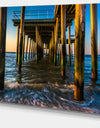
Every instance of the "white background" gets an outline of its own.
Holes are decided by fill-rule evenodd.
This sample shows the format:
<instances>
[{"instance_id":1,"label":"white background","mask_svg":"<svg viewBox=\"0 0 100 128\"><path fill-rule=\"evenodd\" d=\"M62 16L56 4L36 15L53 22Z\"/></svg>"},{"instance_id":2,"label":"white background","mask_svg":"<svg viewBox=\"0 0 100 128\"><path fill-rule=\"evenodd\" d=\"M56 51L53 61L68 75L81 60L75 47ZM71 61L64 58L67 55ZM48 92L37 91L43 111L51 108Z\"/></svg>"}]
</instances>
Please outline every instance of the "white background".
<instances>
[{"instance_id":1,"label":"white background","mask_svg":"<svg viewBox=\"0 0 100 128\"><path fill-rule=\"evenodd\" d=\"M56 110L41 108L27 106L11 104L2 104L1 102L0 107L0 128L38 128L86 128L100 128L100 115L88 114L81 113L77 112L71 112L66 111ZM12 6L31 5L37 5L42 4L42 5L46 4L50 5L51 4L53 5L58 4L77 3L81 3L86 2L84 3L96 2L100 2L100 0L79 0L0 0L0 6Z\"/></svg>"}]
</instances>

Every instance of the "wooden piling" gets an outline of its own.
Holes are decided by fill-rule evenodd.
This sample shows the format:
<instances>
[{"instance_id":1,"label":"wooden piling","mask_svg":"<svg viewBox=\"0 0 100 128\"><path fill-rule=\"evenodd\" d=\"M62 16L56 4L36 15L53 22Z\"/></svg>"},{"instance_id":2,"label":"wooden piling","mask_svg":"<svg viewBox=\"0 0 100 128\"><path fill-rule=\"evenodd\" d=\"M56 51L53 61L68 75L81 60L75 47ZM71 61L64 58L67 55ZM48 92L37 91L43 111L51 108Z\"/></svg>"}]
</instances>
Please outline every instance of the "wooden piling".
<instances>
[{"instance_id":1,"label":"wooden piling","mask_svg":"<svg viewBox=\"0 0 100 128\"><path fill-rule=\"evenodd\" d=\"M6 38L6 30L7 16L7 8L5 7L0 7L0 90L3 90L4 88L4 81L5 67L5 52Z\"/></svg>"},{"instance_id":2,"label":"wooden piling","mask_svg":"<svg viewBox=\"0 0 100 128\"><path fill-rule=\"evenodd\" d=\"M23 32L23 62L24 60L24 55L25 43L25 32Z\"/></svg>"},{"instance_id":3,"label":"wooden piling","mask_svg":"<svg viewBox=\"0 0 100 128\"><path fill-rule=\"evenodd\" d=\"M35 42L33 40L33 58L35 54Z\"/></svg>"},{"instance_id":4,"label":"wooden piling","mask_svg":"<svg viewBox=\"0 0 100 128\"><path fill-rule=\"evenodd\" d=\"M71 59L73 55L73 51L72 42L71 44Z\"/></svg>"},{"instance_id":5,"label":"wooden piling","mask_svg":"<svg viewBox=\"0 0 100 128\"><path fill-rule=\"evenodd\" d=\"M39 33L40 41L40 56L41 58L39 59L43 58L43 44L42 39L40 34Z\"/></svg>"},{"instance_id":6,"label":"wooden piling","mask_svg":"<svg viewBox=\"0 0 100 128\"><path fill-rule=\"evenodd\" d=\"M32 38L32 42L31 53L31 58L33 58L33 40Z\"/></svg>"},{"instance_id":7,"label":"wooden piling","mask_svg":"<svg viewBox=\"0 0 100 128\"><path fill-rule=\"evenodd\" d=\"M70 26L68 26L68 42L69 54L69 66L71 66L71 46L69 45L71 45L70 32Z\"/></svg>"},{"instance_id":8,"label":"wooden piling","mask_svg":"<svg viewBox=\"0 0 100 128\"><path fill-rule=\"evenodd\" d=\"M25 7L22 7L21 10L21 15L20 28L20 37L19 46L18 59L18 72L20 73L21 72L22 62L22 49L23 43L23 39L24 25L24 19L25 11Z\"/></svg>"},{"instance_id":9,"label":"wooden piling","mask_svg":"<svg viewBox=\"0 0 100 128\"><path fill-rule=\"evenodd\" d=\"M26 50L26 59L27 61L27 57L28 47L28 41L29 39L27 34L27 39Z\"/></svg>"},{"instance_id":10,"label":"wooden piling","mask_svg":"<svg viewBox=\"0 0 100 128\"><path fill-rule=\"evenodd\" d=\"M31 37L30 39L29 50L29 58L30 60L31 50Z\"/></svg>"},{"instance_id":11,"label":"wooden piling","mask_svg":"<svg viewBox=\"0 0 100 128\"><path fill-rule=\"evenodd\" d=\"M54 51L54 65L57 65L57 48L58 36L59 23L59 19L60 18L56 17L56 21L55 30L55 38Z\"/></svg>"},{"instance_id":12,"label":"wooden piling","mask_svg":"<svg viewBox=\"0 0 100 128\"><path fill-rule=\"evenodd\" d=\"M84 53L85 37L85 15L86 5L82 4L77 4L75 8L76 9L75 12L75 82L74 95L74 99L79 101L83 100L84 90Z\"/></svg>"},{"instance_id":13,"label":"wooden piling","mask_svg":"<svg viewBox=\"0 0 100 128\"><path fill-rule=\"evenodd\" d=\"M47 43L46 45L46 56L47 54Z\"/></svg>"},{"instance_id":14,"label":"wooden piling","mask_svg":"<svg viewBox=\"0 0 100 128\"><path fill-rule=\"evenodd\" d=\"M92 70L92 78L93 80L97 80L97 68L98 70L97 63L98 63L97 60L98 62L97 57L97 4L91 4L90 8L91 6L91 56Z\"/></svg>"},{"instance_id":15,"label":"wooden piling","mask_svg":"<svg viewBox=\"0 0 100 128\"><path fill-rule=\"evenodd\" d=\"M61 5L61 76L63 77L67 74L65 73L66 71L66 6L65 5Z\"/></svg>"},{"instance_id":16,"label":"wooden piling","mask_svg":"<svg viewBox=\"0 0 100 128\"><path fill-rule=\"evenodd\" d=\"M49 59L51 59L51 44L52 40L51 38L49 45Z\"/></svg>"},{"instance_id":17,"label":"wooden piling","mask_svg":"<svg viewBox=\"0 0 100 128\"><path fill-rule=\"evenodd\" d=\"M36 25L36 54L37 52L36 59L37 64L39 59L38 54L38 27Z\"/></svg>"},{"instance_id":18,"label":"wooden piling","mask_svg":"<svg viewBox=\"0 0 100 128\"><path fill-rule=\"evenodd\" d=\"M38 30L38 27L36 25L36 42L37 56L36 58L37 64L38 62L43 56L43 44L41 36Z\"/></svg>"},{"instance_id":19,"label":"wooden piling","mask_svg":"<svg viewBox=\"0 0 100 128\"><path fill-rule=\"evenodd\" d=\"M33 41L32 39L31 48L31 57L32 59L33 51Z\"/></svg>"},{"instance_id":20,"label":"wooden piling","mask_svg":"<svg viewBox=\"0 0 100 128\"><path fill-rule=\"evenodd\" d=\"M60 61L60 39L59 37L58 44L58 58Z\"/></svg>"},{"instance_id":21,"label":"wooden piling","mask_svg":"<svg viewBox=\"0 0 100 128\"><path fill-rule=\"evenodd\" d=\"M52 46L51 51L52 61L54 61L54 31L52 31L52 39L51 48Z\"/></svg>"},{"instance_id":22,"label":"wooden piling","mask_svg":"<svg viewBox=\"0 0 100 128\"><path fill-rule=\"evenodd\" d=\"M18 63L18 56L19 44L19 26L17 26L17 44L16 57L16 63Z\"/></svg>"}]
</instances>

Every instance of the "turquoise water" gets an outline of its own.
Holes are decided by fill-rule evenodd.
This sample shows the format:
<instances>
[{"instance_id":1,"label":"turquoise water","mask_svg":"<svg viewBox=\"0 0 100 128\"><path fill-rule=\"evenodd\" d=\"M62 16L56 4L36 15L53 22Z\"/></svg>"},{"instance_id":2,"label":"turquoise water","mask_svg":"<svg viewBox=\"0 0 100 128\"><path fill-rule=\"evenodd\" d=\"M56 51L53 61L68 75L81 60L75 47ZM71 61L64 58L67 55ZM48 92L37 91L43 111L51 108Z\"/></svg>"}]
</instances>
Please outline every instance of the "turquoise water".
<instances>
[{"instance_id":1,"label":"turquoise water","mask_svg":"<svg viewBox=\"0 0 100 128\"><path fill-rule=\"evenodd\" d=\"M58 64L56 67L50 62L48 57L43 56L45 57L38 63L40 64L36 64L35 59L35 55L32 60L24 61L22 68L22 73L18 74L17 70L16 59L16 53L6 53L5 74L5 91L0 93L0 102L12 103L23 104L34 106L48 107L49 108L60 109L69 110L80 111L88 113L100 113L100 56L98 56L98 78L97 82L92 85L91 82L91 56L86 54L85 59L85 75L84 82L85 80L84 89L84 101L80 102L78 102L74 101L74 55L72 58L72 66L70 67L66 65L66 78L62 80L60 73L60 65L58 60Z\"/></svg>"}]
</instances>

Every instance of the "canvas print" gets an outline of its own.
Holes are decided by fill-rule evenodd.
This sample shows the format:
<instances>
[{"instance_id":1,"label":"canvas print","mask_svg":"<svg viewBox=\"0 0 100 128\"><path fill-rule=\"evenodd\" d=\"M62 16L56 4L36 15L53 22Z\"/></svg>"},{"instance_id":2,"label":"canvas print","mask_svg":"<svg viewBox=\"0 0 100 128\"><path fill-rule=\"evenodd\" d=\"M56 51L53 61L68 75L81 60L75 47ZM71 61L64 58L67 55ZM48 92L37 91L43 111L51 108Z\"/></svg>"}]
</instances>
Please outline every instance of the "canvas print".
<instances>
[{"instance_id":1,"label":"canvas print","mask_svg":"<svg viewBox=\"0 0 100 128\"><path fill-rule=\"evenodd\" d=\"M67 5L55 5L33 6L11 7L0 7L0 102L27 105L34 107L35 106L63 110L80 111L80 112L100 114L100 35L100 14L99 16L100 8L100 4L73 4Z\"/></svg>"}]
</instances>

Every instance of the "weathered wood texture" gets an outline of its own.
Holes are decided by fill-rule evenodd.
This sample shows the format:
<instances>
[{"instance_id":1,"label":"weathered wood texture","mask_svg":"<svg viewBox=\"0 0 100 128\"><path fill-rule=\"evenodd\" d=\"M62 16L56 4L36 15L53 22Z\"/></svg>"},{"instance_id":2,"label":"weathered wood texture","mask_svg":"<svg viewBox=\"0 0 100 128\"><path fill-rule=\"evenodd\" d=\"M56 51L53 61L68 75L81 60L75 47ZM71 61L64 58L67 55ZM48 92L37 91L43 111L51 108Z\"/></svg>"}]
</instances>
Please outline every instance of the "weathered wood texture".
<instances>
[{"instance_id":1,"label":"weathered wood texture","mask_svg":"<svg viewBox=\"0 0 100 128\"><path fill-rule=\"evenodd\" d=\"M58 58L60 61L60 52L61 54L60 45L60 39L59 37L58 44Z\"/></svg>"},{"instance_id":2,"label":"weathered wood texture","mask_svg":"<svg viewBox=\"0 0 100 128\"><path fill-rule=\"evenodd\" d=\"M28 43L29 39L27 34L27 39L26 50L26 59L27 61L27 57L28 47Z\"/></svg>"},{"instance_id":3,"label":"weathered wood texture","mask_svg":"<svg viewBox=\"0 0 100 128\"><path fill-rule=\"evenodd\" d=\"M23 62L24 60L24 56L25 44L25 32L23 32Z\"/></svg>"},{"instance_id":4,"label":"weathered wood texture","mask_svg":"<svg viewBox=\"0 0 100 128\"><path fill-rule=\"evenodd\" d=\"M47 50L48 48L47 47L48 45L46 43L46 56L47 54Z\"/></svg>"},{"instance_id":5,"label":"weathered wood texture","mask_svg":"<svg viewBox=\"0 0 100 128\"><path fill-rule=\"evenodd\" d=\"M70 33L71 29L70 31L70 26L68 26L68 43L69 55L69 66L71 66L71 42Z\"/></svg>"},{"instance_id":6,"label":"weathered wood texture","mask_svg":"<svg viewBox=\"0 0 100 128\"><path fill-rule=\"evenodd\" d=\"M51 49L52 41L52 37L49 44L49 59L51 59Z\"/></svg>"},{"instance_id":7,"label":"weathered wood texture","mask_svg":"<svg viewBox=\"0 0 100 128\"><path fill-rule=\"evenodd\" d=\"M36 53L35 50L36 52L36 44L33 40L33 58Z\"/></svg>"},{"instance_id":8,"label":"weathered wood texture","mask_svg":"<svg viewBox=\"0 0 100 128\"><path fill-rule=\"evenodd\" d=\"M32 38L32 42L31 51L31 58L33 58L33 40Z\"/></svg>"},{"instance_id":9,"label":"weathered wood texture","mask_svg":"<svg viewBox=\"0 0 100 128\"><path fill-rule=\"evenodd\" d=\"M29 60L31 56L30 57L31 53L31 41L32 41L30 37L30 39L29 50Z\"/></svg>"},{"instance_id":10,"label":"weathered wood texture","mask_svg":"<svg viewBox=\"0 0 100 128\"><path fill-rule=\"evenodd\" d=\"M61 5L61 75L63 78L66 74L66 6L65 5Z\"/></svg>"},{"instance_id":11,"label":"weathered wood texture","mask_svg":"<svg viewBox=\"0 0 100 128\"><path fill-rule=\"evenodd\" d=\"M33 39L31 42L31 57L32 59L33 51Z\"/></svg>"},{"instance_id":12,"label":"weathered wood texture","mask_svg":"<svg viewBox=\"0 0 100 128\"><path fill-rule=\"evenodd\" d=\"M19 26L17 26L17 44L16 57L16 63L18 63L18 56L19 44Z\"/></svg>"},{"instance_id":13,"label":"weathered wood texture","mask_svg":"<svg viewBox=\"0 0 100 128\"><path fill-rule=\"evenodd\" d=\"M73 55L73 47L71 42L71 58Z\"/></svg>"},{"instance_id":14,"label":"weathered wood texture","mask_svg":"<svg viewBox=\"0 0 100 128\"><path fill-rule=\"evenodd\" d=\"M55 37L54 50L54 65L57 65L57 49L58 37L59 24L59 18L57 16L56 20L55 31L55 36L53 37Z\"/></svg>"},{"instance_id":15,"label":"weathered wood texture","mask_svg":"<svg viewBox=\"0 0 100 128\"><path fill-rule=\"evenodd\" d=\"M3 90L4 88L4 81L5 67L5 52L6 38L6 30L7 16L7 8L5 7L1 7L0 10L0 90Z\"/></svg>"},{"instance_id":16,"label":"weathered wood texture","mask_svg":"<svg viewBox=\"0 0 100 128\"><path fill-rule=\"evenodd\" d=\"M86 5L78 4L76 5L75 20L75 82L74 95L74 99L79 101L82 100L83 100L84 90L84 53L85 37L85 15Z\"/></svg>"},{"instance_id":17,"label":"weathered wood texture","mask_svg":"<svg viewBox=\"0 0 100 128\"><path fill-rule=\"evenodd\" d=\"M19 46L18 59L18 72L20 73L21 72L22 62L22 53L23 43L23 39L24 25L24 19L25 11L25 7L22 7L21 10L21 15L20 28L20 35Z\"/></svg>"},{"instance_id":18,"label":"weathered wood texture","mask_svg":"<svg viewBox=\"0 0 100 128\"><path fill-rule=\"evenodd\" d=\"M92 59L91 63L92 61L92 78L96 80L97 78L97 68L98 70L97 65L97 4L91 4L90 8L91 6L91 58L92 56L91 61Z\"/></svg>"},{"instance_id":19,"label":"weathered wood texture","mask_svg":"<svg viewBox=\"0 0 100 128\"><path fill-rule=\"evenodd\" d=\"M54 31L52 31L52 35L51 48L51 56L53 62L54 60Z\"/></svg>"},{"instance_id":20,"label":"weathered wood texture","mask_svg":"<svg viewBox=\"0 0 100 128\"><path fill-rule=\"evenodd\" d=\"M37 52L37 56L36 58L37 64L38 62L43 56L43 43L40 35L38 29L37 25L36 28L36 43L37 47L36 45Z\"/></svg>"}]
</instances>

